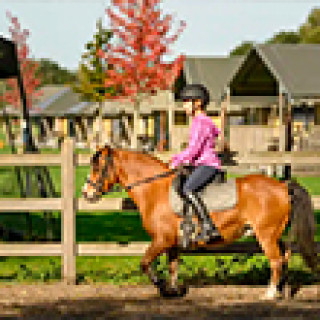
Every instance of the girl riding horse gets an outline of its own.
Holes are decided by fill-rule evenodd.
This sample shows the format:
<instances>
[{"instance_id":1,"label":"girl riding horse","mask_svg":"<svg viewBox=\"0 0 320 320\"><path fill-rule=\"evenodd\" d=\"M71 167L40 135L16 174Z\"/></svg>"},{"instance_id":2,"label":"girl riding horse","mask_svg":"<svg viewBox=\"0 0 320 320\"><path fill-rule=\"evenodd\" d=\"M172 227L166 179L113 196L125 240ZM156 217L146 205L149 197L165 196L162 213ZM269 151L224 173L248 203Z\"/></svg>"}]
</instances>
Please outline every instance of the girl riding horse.
<instances>
[{"instance_id":1,"label":"girl riding horse","mask_svg":"<svg viewBox=\"0 0 320 320\"><path fill-rule=\"evenodd\" d=\"M215 141L216 137L220 134L220 129L216 127L211 119L207 116L205 111L210 99L208 90L202 84L195 84L184 87L180 94L180 98L183 102L183 107L187 115L192 118L192 124L189 135L189 143L188 147L180 153L172 157L171 162L171 168L174 168L183 163L191 165L195 167L193 171L185 182L182 188L182 195L185 199L186 203L190 203L194 210L199 220L202 224L200 233L196 236L195 241L207 241L215 237L220 239L220 234L212 223L207 209L198 192L204 189L207 184L213 180L221 167L221 163L214 149ZM189 239L184 239L184 247L188 247Z\"/></svg>"}]
</instances>

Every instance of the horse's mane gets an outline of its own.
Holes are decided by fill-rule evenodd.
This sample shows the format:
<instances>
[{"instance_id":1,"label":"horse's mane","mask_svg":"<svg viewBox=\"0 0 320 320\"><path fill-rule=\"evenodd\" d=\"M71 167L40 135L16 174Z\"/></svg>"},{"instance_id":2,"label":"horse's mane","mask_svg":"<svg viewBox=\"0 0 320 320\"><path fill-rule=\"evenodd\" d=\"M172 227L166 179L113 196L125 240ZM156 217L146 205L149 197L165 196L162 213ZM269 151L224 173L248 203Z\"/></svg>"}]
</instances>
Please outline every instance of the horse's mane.
<instances>
[{"instance_id":1,"label":"horse's mane","mask_svg":"<svg viewBox=\"0 0 320 320\"><path fill-rule=\"evenodd\" d=\"M161 165L161 167L165 169L167 168L167 164L162 161L158 158L152 154L150 152L133 149L121 147L117 147L116 150L125 151L130 152L128 153L138 154L145 157L146 158L151 161Z\"/></svg>"},{"instance_id":2,"label":"horse's mane","mask_svg":"<svg viewBox=\"0 0 320 320\"><path fill-rule=\"evenodd\" d=\"M105 144L105 146L101 148L94 153L92 157L92 163L96 163L98 160L103 151L104 150L108 148L112 150L126 151L130 153L137 154L144 156L149 160L150 160L157 163L158 164L160 164L162 168L166 169L167 168L167 164L162 161L158 158L149 152L135 149L127 148L119 146L117 146L113 147L108 144Z\"/></svg>"}]
</instances>

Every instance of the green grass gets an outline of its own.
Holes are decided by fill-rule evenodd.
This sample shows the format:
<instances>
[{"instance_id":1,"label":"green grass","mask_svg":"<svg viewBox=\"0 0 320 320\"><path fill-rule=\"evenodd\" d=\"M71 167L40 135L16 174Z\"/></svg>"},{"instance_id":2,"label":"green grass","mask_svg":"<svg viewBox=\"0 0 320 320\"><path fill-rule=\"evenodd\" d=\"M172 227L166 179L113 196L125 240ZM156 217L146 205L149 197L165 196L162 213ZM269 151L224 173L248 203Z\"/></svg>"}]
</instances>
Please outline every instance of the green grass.
<instances>
[{"instance_id":1,"label":"green grass","mask_svg":"<svg viewBox=\"0 0 320 320\"><path fill-rule=\"evenodd\" d=\"M304 186L311 195L320 195L320 177L296 177L297 181L303 186Z\"/></svg>"},{"instance_id":2,"label":"green grass","mask_svg":"<svg viewBox=\"0 0 320 320\"><path fill-rule=\"evenodd\" d=\"M78 212L76 218L76 241L107 241L122 242L145 241L149 241L150 238L143 228L139 213L134 211L112 211L108 212ZM0 216L0 225L4 226L9 229L19 230L26 233L27 227L25 213L2 213ZM33 237L40 239L45 239L45 222L43 213L30 213L32 223ZM53 212L53 235L55 240L58 241L61 239L61 220L59 212ZM320 242L320 210L316 210L315 214L317 221L317 234L315 240ZM245 238L241 241L252 241L254 240Z\"/></svg>"},{"instance_id":3,"label":"green grass","mask_svg":"<svg viewBox=\"0 0 320 320\"><path fill-rule=\"evenodd\" d=\"M113 211L111 212L78 212L76 218L76 240L81 242L90 241L108 241L121 242L144 241L150 241L150 238L143 228L140 216L138 212ZM27 229L26 218L25 214L21 212L18 213L0 214L0 225L4 226L9 229L19 230L25 233ZM32 224L33 237L37 239L45 239L45 222L43 213L30 213ZM53 237L55 241L61 241L61 217L59 212L53 212Z\"/></svg>"},{"instance_id":4,"label":"green grass","mask_svg":"<svg viewBox=\"0 0 320 320\"><path fill-rule=\"evenodd\" d=\"M269 263L263 255L227 255L223 256L213 255L207 255L205 256L183 256L179 268L179 278L186 280L189 284L198 285L214 284L253 285L267 285L270 277L270 272ZM141 257L77 257L76 265L77 271L77 282L82 283L102 282L119 285L128 284L151 284L146 276L141 273L140 268L140 263ZM11 257L9 258L1 258L0 281L5 282L46 282L59 281L61 278L61 259L57 257ZM314 284L315 280L311 272L307 269L300 256L294 255L289 264L289 276L296 281L300 281L304 284ZM166 257L162 256L157 267L163 277L168 277L168 267L166 261Z\"/></svg>"}]
</instances>

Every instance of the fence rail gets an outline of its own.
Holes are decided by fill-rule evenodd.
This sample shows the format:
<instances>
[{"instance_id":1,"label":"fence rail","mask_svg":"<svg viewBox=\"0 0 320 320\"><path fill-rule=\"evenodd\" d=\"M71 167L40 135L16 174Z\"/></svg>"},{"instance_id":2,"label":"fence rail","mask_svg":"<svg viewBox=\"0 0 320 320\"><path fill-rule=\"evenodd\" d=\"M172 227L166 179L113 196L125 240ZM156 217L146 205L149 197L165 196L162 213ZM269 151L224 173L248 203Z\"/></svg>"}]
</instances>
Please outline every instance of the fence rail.
<instances>
[{"instance_id":1,"label":"fence rail","mask_svg":"<svg viewBox=\"0 0 320 320\"><path fill-rule=\"evenodd\" d=\"M40 199L30 198L26 199L16 198L12 198L8 199L0 199L0 212L15 212L28 211L32 212L45 211L61 211L63 208L62 200L59 198L52 198ZM102 198L99 202L93 203L88 203L85 199L79 198L81 199L74 199L75 203L75 211L100 211L119 210L123 210L124 203L124 199L120 198ZM320 210L320 196L313 196L312 199L314 208L317 210Z\"/></svg>"},{"instance_id":2,"label":"fence rail","mask_svg":"<svg viewBox=\"0 0 320 320\"><path fill-rule=\"evenodd\" d=\"M75 252L76 256L142 256L150 243L148 242L134 242L126 244L122 244L113 242L99 243L79 243L75 245ZM6 243L0 245L0 256L64 256L63 245L60 243L45 243L41 244L29 243L12 243L8 244ZM263 253L257 242L239 242L226 246L199 248L195 250L182 250L184 254L202 255L203 254L217 254L215 253L224 254L238 254L249 253L247 254ZM293 253L297 253L298 250L295 244L292 248ZM317 252L320 253L320 242L317 243Z\"/></svg>"},{"instance_id":3,"label":"fence rail","mask_svg":"<svg viewBox=\"0 0 320 320\"><path fill-rule=\"evenodd\" d=\"M62 256L62 276L64 281L68 283L75 283L76 277L76 256L126 256L143 255L148 245L145 241L126 244L108 243L76 243L75 230L75 219L77 211L122 210L122 199L112 199L104 198L96 203L89 203L82 199L76 199L74 195L75 167L89 165L91 156L82 154L76 155L74 151L74 139L68 138L63 142L61 154L48 154L0 155L0 166L61 166L61 176L62 194L61 198L31 199L0 199L0 212L35 211L61 211L62 222L61 227L62 242L56 243L0 243L0 256ZM266 154L256 154L238 158L239 164L265 165L278 165L291 163L296 164L320 164L320 154L307 154L287 153L270 153ZM228 246L186 251L185 253L199 254L208 253L256 253L261 251L257 243L236 243ZM320 196L316 196L312 198L315 209L320 209ZM169 154L159 155L160 160L167 161ZM320 243L317 243L318 252L320 252Z\"/></svg>"}]
</instances>

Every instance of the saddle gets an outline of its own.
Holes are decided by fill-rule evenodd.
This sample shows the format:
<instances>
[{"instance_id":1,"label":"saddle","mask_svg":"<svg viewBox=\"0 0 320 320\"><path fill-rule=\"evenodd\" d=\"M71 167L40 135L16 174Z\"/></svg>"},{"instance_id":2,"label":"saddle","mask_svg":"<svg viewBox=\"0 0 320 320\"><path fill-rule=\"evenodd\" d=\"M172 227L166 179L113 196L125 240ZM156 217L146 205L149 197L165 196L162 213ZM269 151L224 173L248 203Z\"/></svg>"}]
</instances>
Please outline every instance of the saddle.
<instances>
[{"instance_id":1,"label":"saddle","mask_svg":"<svg viewBox=\"0 0 320 320\"><path fill-rule=\"evenodd\" d=\"M209 212L213 211L217 212L226 210L232 208L236 205L238 201L238 197L236 187L235 179L231 178L227 179L226 171L219 170L212 181L210 182L198 193L203 200ZM176 214L181 215L185 213L188 206L185 202L182 193L182 187L184 183L192 172L194 168L193 166L185 166L180 170L178 171L172 183L171 190L169 197L171 206Z\"/></svg>"}]
</instances>

